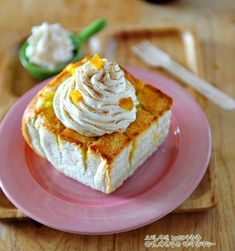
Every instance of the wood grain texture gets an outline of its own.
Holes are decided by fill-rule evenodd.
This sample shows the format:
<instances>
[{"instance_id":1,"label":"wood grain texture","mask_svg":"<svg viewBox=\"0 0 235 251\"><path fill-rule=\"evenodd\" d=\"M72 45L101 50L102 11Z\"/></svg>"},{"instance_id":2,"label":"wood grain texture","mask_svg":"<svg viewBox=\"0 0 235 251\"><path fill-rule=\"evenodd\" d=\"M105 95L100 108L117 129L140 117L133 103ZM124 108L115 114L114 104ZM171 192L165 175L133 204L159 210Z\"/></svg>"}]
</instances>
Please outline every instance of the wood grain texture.
<instances>
[{"instance_id":1,"label":"wood grain texture","mask_svg":"<svg viewBox=\"0 0 235 251\"><path fill-rule=\"evenodd\" d=\"M8 53L13 52L16 44L22 37L27 35L32 25L40 23L46 20L50 22L59 22L69 29L79 29L98 17L104 17L108 19L110 26L123 27L134 25L167 26L179 26L191 30L195 30L201 38L203 61L201 67L200 75L228 94L235 97L235 73L234 69L235 49L234 39L235 35L235 5L233 0L226 0L222 1L216 0L179 0L163 5L153 5L140 0L121 1L95 0L86 1L82 0L53 0L49 1L43 0L37 1L23 0L19 1L9 0L0 2L0 27L1 31L0 48L0 68L7 72L12 70L5 65L13 65ZM211 162L213 169L212 179L218 204L216 208L204 213L193 213L171 214L156 222L136 230L125 233L106 236L88 236L69 234L51 229L33 222L24 222L0 223L0 250L117 250L147 250L144 246L144 238L146 234L201 234L202 238L218 244L208 250L235 250L235 234L234 230L235 222L235 200L234 196L235 188L235 172L234 168L235 158L234 151L235 131L235 119L234 112L224 111L191 90L207 114L212 129L213 147ZM1 74L0 99L0 107L4 107L1 111L8 109L15 100L15 96L9 97L9 91L13 88L5 85L9 80L4 78L13 78L12 74ZM25 86L17 86L17 77L9 82L14 83L14 88L17 98L30 87L25 80Z\"/></svg>"}]
</instances>

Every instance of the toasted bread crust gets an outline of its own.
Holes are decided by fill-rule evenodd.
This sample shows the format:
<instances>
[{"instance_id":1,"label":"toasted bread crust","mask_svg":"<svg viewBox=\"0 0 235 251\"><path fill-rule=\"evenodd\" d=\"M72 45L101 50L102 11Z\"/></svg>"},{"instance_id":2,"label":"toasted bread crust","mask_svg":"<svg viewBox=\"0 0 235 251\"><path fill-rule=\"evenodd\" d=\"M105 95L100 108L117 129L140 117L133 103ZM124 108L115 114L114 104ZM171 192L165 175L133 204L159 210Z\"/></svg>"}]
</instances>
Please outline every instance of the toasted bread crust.
<instances>
[{"instance_id":1,"label":"toasted bread crust","mask_svg":"<svg viewBox=\"0 0 235 251\"><path fill-rule=\"evenodd\" d=\"M142 106L145 110L149 112L156 117L158 117L162 115L166 111L171 109L173 103L173 99L168 95L166 94L156 87L142 81L134 77L133 75L123 68L122 68L125 74L126 79L127 79L132 83L136 90L138 100L139 100Z\"/></svg>"},{"instance_id":2,"label":"toasted bread crust","mask_svg":"<svg viewBox=\"0 0 235 251\"><path fill-rule=\"evenodd\" d=\"M172 98L167 95L160 90L156 88L149 84L145 84L144 88L141 89L141 91L137 92L137 97L144 109L148 111L156 117L158 117L162 115L167 111L170 110L173 102Z\"/></svg>"},{"instance_id":3,"label":"toasted bread crust","mask_svg":"<svg viewBox=\"0 0 235 251\"><path fill-rule=\"evenodd\" d=\"M132 139L136 138L138 136L143 133L147 130L156 122L157 118L155 117L147 111L139 107L137 109L137 113L136 120L132 123L129 126L124 133L127 136Z\"/></svg>"},{"instance_id":4,"label":"toasted bread crust","mask_svg":"<svg viewBox=\"0 0 235 251\"><path fill-rule=\"evenodd\" d=\"M90 145L89 150L94 153L100 156L101 156L102 159L106 160L107 164L110 166L112 163L116 158L123 150L125 148L131 143L131 139L126 136L122 133L115 132L115 133L110 134L106 134L103 136L99 137L99 139L95 141Z\"/></svg>"},{"instance_id":5,"label":"toasted bread crust","mask_svg":"<svg viewBox=\"0 0 235 251\"><path fill-rule=\"evenodd\" d=\"M62 140L70 142L77 145L78 146L84 149L87 149L90 144L94 141L94 138L90 138L80 134L70 129L65 128L58 136L60 140Z\"/></svg>"},{"instance_id":6,"label":"toasted bread crust","mask_svg":"<svg viewBox=\"0 0 235 251\"><path fill-rule=\"evenodd\" d=\"M134 138L143 133L165 112L171 109L172 103L172 98L167 95L157 88L143 82L132 75L123 68L122 68L126 77L136 89L137 97L140 103L139 107L137 109L137 118L127 129L125 133L114 133L109 135L107 134L98 138L89 138L69 129L66 129L55 116L51 100L57 88L63 81L65 79L71 76L71 68L79 66L90 60L86 58L81 61L68 65L64 70L41 89L38 94L34 97L25 110L22 121L22 130L23 136L28 144L35 150L35 147L33 146L31 137L28 131L28 127L30 123L34 126L34 123L38 117L42 118L42 126L57 138L73 143L84 149L88 149L93 153L99 156L106 161L109 167L110 167L119 154L123 151L123 149L129 146ZM50 104L46 107L38 105L39 100L42 103Z\"/></svg>"}]
</instances>

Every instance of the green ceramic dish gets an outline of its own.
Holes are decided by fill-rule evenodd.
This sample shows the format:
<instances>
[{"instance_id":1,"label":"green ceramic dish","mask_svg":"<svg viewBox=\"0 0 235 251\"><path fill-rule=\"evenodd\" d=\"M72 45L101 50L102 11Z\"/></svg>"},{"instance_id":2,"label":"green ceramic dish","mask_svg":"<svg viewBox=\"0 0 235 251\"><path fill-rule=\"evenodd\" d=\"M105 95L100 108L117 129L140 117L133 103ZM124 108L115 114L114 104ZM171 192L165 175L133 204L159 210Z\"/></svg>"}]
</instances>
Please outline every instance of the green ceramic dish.
<instances>
[{"instance_id":1,"label":"green ceramic dish","mask_svg":"<svg viewBox=\"0 0 235 251\"><path fill-rule=\"evenodd\" d=\"M82 55L81 55L83 43L88 40L91 36L95 34L101 30L107 25L107 21L103 19L98 19L92 23L79 33L70 33L69 36L72 41L74 45L75 50L74 51L74 56L68 61L59 64L52 70L45 67L42 67L30 62L26 55L26 50L28 46L28 44L27 40L23 43L20 49L19 54L20 61L21 63L30 75L34 78L39 80L43 80L52 76L60 72L68 63L77 61L81 59Z\"/></svg>"}]
</instances>

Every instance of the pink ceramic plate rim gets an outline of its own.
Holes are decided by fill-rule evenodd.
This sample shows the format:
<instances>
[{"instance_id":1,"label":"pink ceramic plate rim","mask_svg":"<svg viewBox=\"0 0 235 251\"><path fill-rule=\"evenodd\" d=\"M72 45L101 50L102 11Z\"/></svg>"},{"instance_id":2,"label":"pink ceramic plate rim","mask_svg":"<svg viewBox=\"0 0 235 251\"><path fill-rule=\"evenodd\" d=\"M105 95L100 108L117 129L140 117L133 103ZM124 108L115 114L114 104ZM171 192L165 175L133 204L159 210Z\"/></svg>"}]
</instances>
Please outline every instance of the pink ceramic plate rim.
<instances>
[{"instance_id":1,"label":"pink ceramic plate rim","mask_svg":"<svg viewBox=\"0 0 235 251\"><path fill-rule=\"evenodd\" d=\"M133 69L129 69L136 77L157 86L173 97L174 103L172 114L177 121L180 129L180 142L177 157L167 174L164 178L153 187L145 193L140 195L121 205L113 205L101 207L92 207L76 204L59 199L40 187L32 177L28 170L24 154L24 149L22 149L23 139L20 133L20 125L23 112L28 102L45 83L43 82L29 91L22 97L18 100L5 117L0 126L0 151L2 158L0 165L0 174L1 188L13 204L30 217L44 224L57 229L69 232L87 234L108 234L126 231L141 227L161 218L176 208L186 200L198 185L205 173L209 162L211 151L211 135L209 125L206 117L200 107L190 95L180 86L172 80L161 75L142 70ZM12 147L19 147L19 154L10 158L9 152ZM20 137L21 144L12 146L12 135ZM19 171L11 171L18 167Z\"/></svg>"}]
</instances>

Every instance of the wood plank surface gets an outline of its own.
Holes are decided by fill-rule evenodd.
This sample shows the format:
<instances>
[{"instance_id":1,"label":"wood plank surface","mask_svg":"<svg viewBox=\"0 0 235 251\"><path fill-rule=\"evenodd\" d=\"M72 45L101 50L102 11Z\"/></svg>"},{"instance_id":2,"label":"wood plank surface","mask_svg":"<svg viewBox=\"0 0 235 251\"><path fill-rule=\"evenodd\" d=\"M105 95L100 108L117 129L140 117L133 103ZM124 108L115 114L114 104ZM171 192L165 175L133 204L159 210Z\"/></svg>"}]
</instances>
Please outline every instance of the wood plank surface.
<instances>
[{"instance_id":1,"label":"wood plank surface","mask_svg":"<svg viewBox=\"0 0 235 251\"><path fill-rule=\"evenodd\" d=\"M1 75L0 97L1 117L13 103L29 86L19 86L17 78L7 72L12 70L15 65L8 53L15 53L14 49L19 40L28 34L31 26L45 21L62 23L67 29L78 30L96 18L105 17L109 22L109 30L113 27L125 28L131 26L179 26L194 31L199 35L202 48L202 61L200 75L235 98L235 89L234 85L235 79L234 65L235 57L235 6L234 1L230 0L221 1L217 0L176 0L164 5L155 5L139 0L124 1L92 0L88 1L82 0L53 0L49 1L43 0L33 1L27 0L9 1L0 1L0 28L1 32L0 47L0 68L6 72ZM22 222L0 223L0 250L112 250L145 250L144 239L147 234L172 234L176 235L183 234L200 234L204 239L218 244L209 250L235 250L235 235L234 229L235 223L235 201L234 197L235 187L234 153L235 127L235 119L234 112L224 111L201 96L190 90L204 109L211 125L213 141L213 150L210 164L213 168L212 181L218 203L217 207L207 212L201 213L193 213L171 214L156 222L136 230L108 236L89 236L70 234L57 231L33 222ZM13 83L13 86L5 86L9 82ZM13 88L16 95L10 95ZM161 250L172 250L169 248Z\"/></svg>"}]
</instances>

